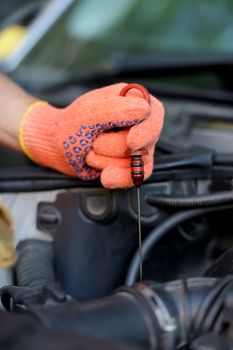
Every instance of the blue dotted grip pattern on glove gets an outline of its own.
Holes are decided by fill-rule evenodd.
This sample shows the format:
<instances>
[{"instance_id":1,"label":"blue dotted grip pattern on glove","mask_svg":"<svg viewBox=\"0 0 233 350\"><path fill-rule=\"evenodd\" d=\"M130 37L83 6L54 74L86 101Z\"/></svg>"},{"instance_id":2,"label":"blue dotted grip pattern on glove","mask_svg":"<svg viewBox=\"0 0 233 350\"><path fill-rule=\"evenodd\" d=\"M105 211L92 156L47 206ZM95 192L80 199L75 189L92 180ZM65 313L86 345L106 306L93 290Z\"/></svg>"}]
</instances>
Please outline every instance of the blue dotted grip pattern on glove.
<instances>
[{"instance_id":1,"label":"blue dotted grip pattern on glove","mask_svg":"<svg viewBox=\"0 0 233 350\"><path fill-rule=\"evenodd\" d=\"M96 169L91 168L85 163L85 159L87 154L93 147L93 143L97 136L104 131L116 128L122 128L129 127L138 123L139 119L135 118L133 121L129 120L124 120L115 122L111 122L99 123L91 125L81 125L80 129L74 135L70 135L68 140L63 141L63 147L65 151L65 155L71 165L80 179L84 180L90 180L95 179L99 177L100 171Z\"/></svg>"}]
</instances>

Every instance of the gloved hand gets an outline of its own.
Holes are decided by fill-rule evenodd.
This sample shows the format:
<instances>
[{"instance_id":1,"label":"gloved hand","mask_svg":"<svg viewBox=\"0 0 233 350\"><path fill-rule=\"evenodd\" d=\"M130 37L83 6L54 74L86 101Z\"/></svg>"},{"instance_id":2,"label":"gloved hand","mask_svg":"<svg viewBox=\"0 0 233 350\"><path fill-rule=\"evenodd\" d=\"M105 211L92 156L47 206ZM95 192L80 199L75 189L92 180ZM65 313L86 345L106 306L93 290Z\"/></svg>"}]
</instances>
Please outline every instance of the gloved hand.
<instances>
[{"instance_id":1,"label":"gloved hand","mask_svg":"<svg viewBox=\"0 0 233 350\"><path fill-rule=\"evenodd\" d=\"M134 89L128 92L127 96L121 97L119 95L122 89L126 84L120 83L91 91L78 98L66 108L58 109L44 102L40 101L30 107L23 118L20 126L19 135L20 144L24 152L33 160L41 165L55 169L63 173L86 180L94 179L100 176L103 186L110 188L123 188L133 186L130 173L130 157L126 157L125 153L127 149L136 150L144 147L148 149L149 154L143 157L145 165L145 179L149 177L153 168L153 156L155 144L159 137L162 128L164 111L162 104L155 98L151 96L151 105L143 99L140 91Z\"/></svg>"}]
</instances>

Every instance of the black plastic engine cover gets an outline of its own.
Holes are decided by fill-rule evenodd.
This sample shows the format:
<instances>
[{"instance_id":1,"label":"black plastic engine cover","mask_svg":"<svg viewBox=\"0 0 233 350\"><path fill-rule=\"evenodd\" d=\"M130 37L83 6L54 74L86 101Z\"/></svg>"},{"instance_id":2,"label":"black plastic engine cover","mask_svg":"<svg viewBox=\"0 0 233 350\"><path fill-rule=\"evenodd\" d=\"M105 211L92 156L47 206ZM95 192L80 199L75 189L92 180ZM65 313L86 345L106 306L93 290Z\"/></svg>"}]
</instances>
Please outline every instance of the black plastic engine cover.
<instances>
[{"instance_id":1,"label":"black plastic engine cover","mask_svg":"<svg viewBox=\"0 0 233 350\"><path fill-rule=\"evenodd\" d=\"M138 247L137 216L133 190L118 190L112 191L101 188L82 189L58 194L57 198L55 203L40 203L38 207L38 228L44 231L52 232L54 237L55 262L54 262L56 277L64 291L79 301L84 301L105 296L124 283L127 268L134 252ZM144 203L142 207L142 213L146 211L148 206L148 217L143 224L143 231L144 235L151 230L158 216L158 211Z\"/></svg>"}]
</instances>

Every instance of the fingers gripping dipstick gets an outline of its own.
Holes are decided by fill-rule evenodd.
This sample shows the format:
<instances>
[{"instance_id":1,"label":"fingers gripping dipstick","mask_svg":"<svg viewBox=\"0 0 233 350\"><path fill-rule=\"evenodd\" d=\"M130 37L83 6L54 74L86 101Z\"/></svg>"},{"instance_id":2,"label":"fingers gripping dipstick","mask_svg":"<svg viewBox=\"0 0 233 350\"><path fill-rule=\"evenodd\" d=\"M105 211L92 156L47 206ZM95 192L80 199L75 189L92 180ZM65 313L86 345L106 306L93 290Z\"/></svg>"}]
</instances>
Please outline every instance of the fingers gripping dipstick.
<instances>
[{"instance_id":1,"label":"fingers gripping dipstick","mask_svg":"<svg viewBox=\"0 0 233 350\"><path fill-rule=\"evenodd\" d=\"M144 176L144 164L142 156L148 154L148 151L143 148L135 151L129 149L126 151L126 155L131 157L131 164L130 162L131 169L131 177L134 184L137 188L137 193L138 215L138 231L139 253L139 258L140 266L139 277L140 283L143 277L142 264L142 248L141 225L141 217L140 198L140 194L139 187L143 184ZM146 88L141 85L132 83L134 84L129 84L124 87L120 93L120 96L125 96L129 90L133 89L137 89L141 92L144 99L150 104L150 97L149 93Z\"/></svg>"},{"instance_id":2,"label":"fingers gripping dipstick","mask_svg":"<svg viewBox=\"0 0 233 350\"><path fill-rule=\"evenodd\" d=\"M143 184L144 176L144 163L142 157L143 155L147 155L148 153L147 149L142 148L142 149L135 151L133 151L129 149L126 151L126 155L131 157L131 177L134 184L137 188ZM150 96L148 91L146 88L139 84L132 83L127 85L121 90L120 95L121 96L126 96L127 92L132 89L136 89L140 91L141 92L144 99L150 104Z\"/></svg>"}]
</instances>

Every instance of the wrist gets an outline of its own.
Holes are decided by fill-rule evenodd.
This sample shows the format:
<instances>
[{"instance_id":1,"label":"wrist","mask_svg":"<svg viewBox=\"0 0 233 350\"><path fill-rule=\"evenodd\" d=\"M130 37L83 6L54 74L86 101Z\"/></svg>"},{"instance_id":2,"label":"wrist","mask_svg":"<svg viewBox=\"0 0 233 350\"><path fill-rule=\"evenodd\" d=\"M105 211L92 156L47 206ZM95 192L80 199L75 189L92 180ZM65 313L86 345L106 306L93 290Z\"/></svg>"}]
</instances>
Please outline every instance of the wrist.
<instances>
[{"instance_id":1,"label":"wrist","mask_svg":"<svg viewBox=\"0 0 233 350\"><path fill-rule=\"evenodd\" d=\"M19 143L18 136L18 131L21 123L22 117L27 109L28 109L30 105L36 101L36 99L28 95L23 98L21 96L20 98L16 97L11 100L13 101L8 101L3 107L1 111L2 116L0 126L0 141L1 145L3 145L16 151L22 151Z\"/></svg>"},{"instance_id":2,"label":"wrist","mask_svg":"<svg viewBox=\"0 0 233 350\"><path fill-rule=\"evenodd\" d=\"M1 92L0 99L1 110L0 125L0 144L7 147L20 152L20 146L18 142L18 131L21 120L23 115L27 109L36 99L14 83L5 76L0 73L0 88Z\"/></svg>"}]
</instances>

